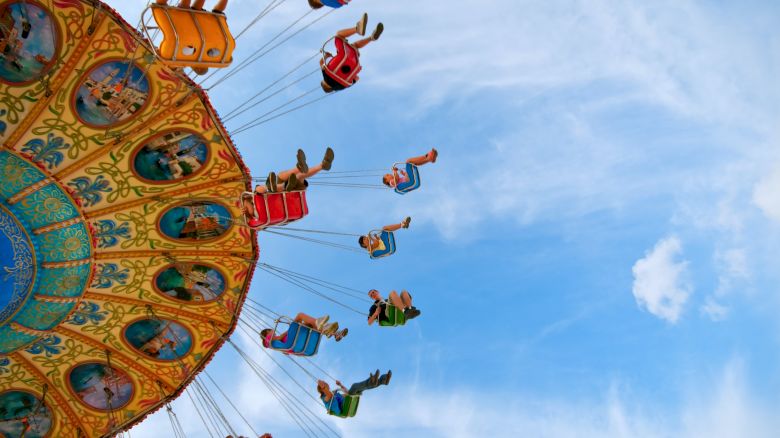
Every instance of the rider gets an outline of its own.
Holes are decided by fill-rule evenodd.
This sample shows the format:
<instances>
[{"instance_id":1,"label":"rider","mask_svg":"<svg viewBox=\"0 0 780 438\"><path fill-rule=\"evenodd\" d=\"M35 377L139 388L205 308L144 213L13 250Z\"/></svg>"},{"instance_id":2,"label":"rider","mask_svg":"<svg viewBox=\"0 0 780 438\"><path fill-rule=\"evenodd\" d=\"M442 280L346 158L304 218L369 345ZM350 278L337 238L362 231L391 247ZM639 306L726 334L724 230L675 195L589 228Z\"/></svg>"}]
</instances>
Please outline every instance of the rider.
<instances>
[{"instance_id":1,"label":"rider","mask_svg":"<svg viewBox=\"0 0 780 438\"><path fill-rule=\"evenodd\" d=\"M309 185L307 179L323 170L330 171L334 157L334 151L328 147L321 163L317 165L309 167L306 161L305 153L299 148L297 152L297 163L295 168L283 171L279 173L270 172L265 185L257 185L254 192L259 195L284 191L306 190ZM254 207L251 199L243 199L243 209L246 214L250 216L254 215Z\"/></svg>"},{"instance_id":2,"label":"rider","mask_svg":"<svg viewBox=\"0 0 780 438\"><path fill-rule=\"evenodd\" d=\"M322 380L318 380L317 385L317 390L323 403L331 414L340 416L344 400L344 394L357 396L361 395L363 391L375 388L381 385L388 385L392 376L392 371L390 370L385 374L380 376L378 368L374 374L370 374L368 379L352 384L348 390L340 381L336 380L335 383L341 390L332 391L327 383Z\"/></svg>"},{"instance_id":3,"label":"rider","mask_svg":"<svg viewBox=\"0 0 780 438\"><path fill-rule=\"evenodd\" d=\"M327 93L342 90L350 86L358 81L359 77L356 75L349 80L345 79L355 70L360 69L359 58L359 49L364 47L369 43L378 39L382 33L384 28L383 24L380 21L370 37L359 40L354 43L350 43L347 38L357 33L362 36L366 34L365 33L368 18L365 12L362 17L357 23L355 27L341 30L336 33L336 38L337 56L333 57L329 52L325 52L324 57L320 62L323 75L323 80L321 84L322 89ZM336 59L344 59L347 55L346 50L346 45L350 46L356 53L355 66L346 65ZM335 68L338 68L338 72L332 73ZM339 66L340 63L345 65ZM341 82L349 82L346 84Z\"/></svg>"},{"instance_id":4,"label":"rider","mask_svg":"<svg viewBox=\"0 0 780 438\"><path fill-rule=\"evenodd\" d=\"M373 235L371 233L359 237L358 242L361 247L366 249L372 253L376 251L384 251L386 248L380 237ZM382 228L382 230L392 232L402 228L408 228L412 217L406 217L403 221L397 224L387 225Z\"/></svg>"},{"instance_id":5,"label":"rider","mask_svg":"<svg viewBox=\"0 0 780 438\"><path fill-rule=\"evenodd\" d=\"M393 174L385 174L382 179L383 183L387 186L393 188L399 183L407 182L409 178L405 170L393 168ZM427 154L410 158L405 161L407 163L419 166L429 163L435 163L438 156L438 151L433 147Z\"/></svg>"},{"instance_id":6,"label":"rider","mask_svg":"<svg viewBox=\"0 0 780 438\"><path fill-rule=\"evenodd\" d=\"M324 7L322 6L327 6L333 8L339 8L348 4L351 0L308 0L309 5L313 9L318 9Z\"/></svg>"},{"instance_id":7,"label":"rider","mask_svg":"<svg viewBox=\"0 0 780 438\"><path fill-rule=\"evenodd\" d=\"M389 320L386 314L386 310L389 300L389 304L403 311L404 317L408 320L415 318L422 312L412 305L412 297L406 290L402 290L400 295L394 290L390 292L388 300L384 300L380 293L375 289L368 291L368 296L374 300L373 304L370 308L368 314L368 324L371 325L376 321L380 322Z\"/></svg>"},{"instance_id":8,"label":"rider","mask_svg":"<svg viewBox=\"0 0 780 438\"><path fill-rule=\"evenodd\" d=\"M337 342L348 334L348 329L346 328L338 332L339 326L337 322L328 324L329 316L327 315L319 318L315 318L304 313L298 313L293 321L299 324L313 329L321 333L327 337L334 337ZM260 332L262 343L264 347L269 348L273 341L287 342L287 331L273 337L273 329L267 328Z\"/></svg>"},{"instance_id":9,"label":"rider","mask_svg":"<svg viewBox=\"0 0 780 438\"><path fill-rule=\"evenodd\" d=\"M283 188L284 191L304 190L309 186L306 180L323 170L330 171L334 157L334 152L329 146L320 164L310 167L307 164L304 150L298 149L297 154L297 162L295 168L283 171L279 173L270 172L266 182L266 186L257 185L255 189L256 193L260 194L268 192L279 192L279 183L284 183Z\"/></svg>"}]
</instances>

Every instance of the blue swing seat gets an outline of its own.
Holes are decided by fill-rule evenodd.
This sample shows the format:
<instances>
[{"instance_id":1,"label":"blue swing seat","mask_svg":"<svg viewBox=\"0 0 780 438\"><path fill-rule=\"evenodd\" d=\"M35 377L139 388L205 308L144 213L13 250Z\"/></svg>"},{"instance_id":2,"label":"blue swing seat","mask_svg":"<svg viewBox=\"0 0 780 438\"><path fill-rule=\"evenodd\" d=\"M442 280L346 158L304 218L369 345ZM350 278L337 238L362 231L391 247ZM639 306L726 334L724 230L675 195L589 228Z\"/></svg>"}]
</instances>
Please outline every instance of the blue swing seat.
<instances>
[{"instance_id":1,"label":"blue swing seat","mask_svg":"<svg viewBox=\"0 0 780 438\"><path fill-rule=\"evenodd\" d=\"M276 323L273 334L276 335L279 324L289 324L286 341L273 340L269 348L289 354L304 356L313 356L317 353L321 339L321 333L295 322L291 322L285 321L280 318Z\"/></svg>"},{"instance_id":2,"label":"blue swing seat","mask_svg":"<svg viewBox=\"0 0 780 438\"><path fill-rule=\"evenodd\" d=\"M369 252L370 257L373 259L385 257L392 255L396 250L396 246L395 242L394 233L390 231L381 230L374 230L368 233L371 235L378 236L383 243L385 248L381 249L374 250Z\"/></svg>"},{"instance_id":3,"label":"blue swing seat","mask_svg":"<svg viewBox=\"0 0 780 438\"><path fill-rule=\"evenodd\" d=\"M393 174L395 180L395 170L401 166L405 165L405 171L409 179L410 180L399 183L396 178L395 192L402 195L415 190L419 188L421 183L420 180L418 166L410 163L395 163L393 166Z\"/></svg>"}]
</instances>

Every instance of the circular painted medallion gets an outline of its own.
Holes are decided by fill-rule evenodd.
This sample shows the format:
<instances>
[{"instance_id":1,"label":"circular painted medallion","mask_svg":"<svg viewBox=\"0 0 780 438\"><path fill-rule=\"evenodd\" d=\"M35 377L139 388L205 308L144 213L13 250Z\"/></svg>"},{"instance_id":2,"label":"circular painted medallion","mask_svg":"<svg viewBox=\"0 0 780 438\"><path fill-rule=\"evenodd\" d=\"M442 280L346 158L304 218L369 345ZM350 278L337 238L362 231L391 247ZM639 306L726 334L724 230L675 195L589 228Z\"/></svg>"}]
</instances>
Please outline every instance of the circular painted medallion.
<instances>
[{"instance_id":1,"label":"circular painted medallion","mask_svg":"<svg viewBox=\"0 0 780 438\"><path fill-rule=\"evenodd\" d=\"M14 315L29 294L33 283L35 268L32 243L21 224L1 202L0 205L0 324Z\"/></svg>"},{"instance_id":2,"label":"circular painted medallion","mask_svg":"<svg viewBox=\"0 0 780 438\"><path fill-rule=\"evenodd\" d=\"M58 32L54 21L47 11L31 0L3 4L0 8L0 79L5 82L17 85L25 84L39 79L47 73L57 60L58 42Z\"/></svg>"},{"instance_id":3,"label":"circular painted medallion","mask_svg":"<svg viewBox=\"0 0 780 438\"><path fill-rule=\"evenodd\" d=\"M157 291L173 299L190 303L205 303L215 300L225 291L226 283L224 275L217 269L207 265L195 263L178 263L167 267L157 273L154 279L154 286Z\"/></svg>"},{"instance_id":4,"label":"circular painted medallion","mask_svg":"<svg viewBox=\"0 0 780 438\"><path fill-rule=\"evenodd\" d=\"M149 80L143 70L130 61L122 60L112 60L98 65L90 70L82 79L73 96L73 103L77 117L88 126L97 127L108 127L123 123L140 114L148 101L150 90Z\"/></svg>"},{"instance_id":5,"label":"circular painted medallion","mask_svg":"<svg viewBox=\"0 0 780 438\"><path fill-rule=\"evenodd\" d=\"M98 410L115 410L123 407L131 400L134 392L134 385L128 374L113 367L108 367L105 363L91 362L78 365L69 371L68 378L69 387L82 402L91 407Z\"/></svg>"},{"instance_id":6,"label":"circular painted medallion","mask_svg":"<svg viewBox=\"0 0 780 438\"><path fill-rule=\"evenodd\" d=\"M10 390L0 394L0 436L7 437L43 438L50 430L53 422L50 409L40 397L25 391Z\"/></svg>"},{"instance_id":7,"label":"circular painted medallion","mask_svg":"<svg viewBox=\"0 0 780 438\"><path fill-rule=\"evenodd\" d=\"M138 176L145 180L153 182L165 182L181 180L193 176L201 171L208 159L208 151L207 142L199 135L193 132L179 130L175 130L153 136L136 151L133 158L133 169Z\"/></svg>"},{"instance_id":8,"label":"circular painted medallion","mask_svg":"<svg viewBox=\"0 0 780 438\"><path fill-rule=\"evenodd\" d=\"M232 224L232 218L227 207L217 203L205 201L196 201L178 205L167 210L161 215L158 225L161 233L170 239L188 242L196 242L214 240L227 232Z\"/></svg>"},{"instance_id":9,"label":"circular painted medallion","mask_svg":"<svg viewBox=\"0 0 780 438\"><path fill-rule=\"evenodd\" d=\"M152 359L167 361L179 359L189 353L193 343L190 331L180 324L166 319L144 319L133 322L124 330L124 338L131 346Z\"/></svg>"}]
</instances>

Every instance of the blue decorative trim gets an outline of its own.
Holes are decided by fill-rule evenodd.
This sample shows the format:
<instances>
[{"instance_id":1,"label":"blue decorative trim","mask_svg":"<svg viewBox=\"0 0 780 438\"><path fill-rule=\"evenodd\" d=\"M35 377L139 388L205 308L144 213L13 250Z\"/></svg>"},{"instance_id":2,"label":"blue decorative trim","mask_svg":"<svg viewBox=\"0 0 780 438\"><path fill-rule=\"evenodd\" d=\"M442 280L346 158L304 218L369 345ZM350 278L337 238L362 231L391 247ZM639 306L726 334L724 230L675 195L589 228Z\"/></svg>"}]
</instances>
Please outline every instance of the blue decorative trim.
<instances>
[{"instance_id":1,"label":"blue decorative trim","mask_svg":"<svg viewBox=\"0 0 780 438\"><path fill-rule=\"evenodd\" d=\"M0 273L5 281L13 279L13 287L10 293L11 297L7 305L0 309L0 322L13 315L29 294L35 272L33 255L31 245L27 235L17 220L4 206L0 204L0 230L10 242L13 253L13 266L4 266Z\"/></svg>"}]
</instances>

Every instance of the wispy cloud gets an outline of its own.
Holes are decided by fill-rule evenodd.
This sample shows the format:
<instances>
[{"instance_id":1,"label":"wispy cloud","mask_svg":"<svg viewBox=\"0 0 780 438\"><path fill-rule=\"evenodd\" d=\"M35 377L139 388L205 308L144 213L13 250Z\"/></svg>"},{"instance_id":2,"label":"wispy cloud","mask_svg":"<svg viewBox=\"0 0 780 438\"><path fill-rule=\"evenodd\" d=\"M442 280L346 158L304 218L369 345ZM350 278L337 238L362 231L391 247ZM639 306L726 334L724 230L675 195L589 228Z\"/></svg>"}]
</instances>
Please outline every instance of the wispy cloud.
<instances>
[{"instance_id":1,"label":"wispy cloud","mask_svg":"<svg viewBox=\"0 0 780 438\"><path fill-rule=\"evenodd\" d=\"M473 112L469 126L479 126L486 118L493 119L480 143L464 145L467 150L442 147L442 168L458 161L472 166L436 170L447 173L426 188L430 195L414 204L448 238L471 232L496 217L512 217L521 225L553 217L579 215L606 209L618 210L651 196L673 198L685 185L720 172L724 163L691 160L691 156L708 156L712 148L684 151L673 140L658 137L664 127L684 120L686 128L708 126L723 133L716 148L734 154L729 161L755 161L754 149L761 149L778 118L777 56L767 55L763 41L737 32L721 32L725 28L739 28L761 23L759 16L735 16L693 1L644 4L611 0L538 5L506 1L487 2L478 8L449 8L435 1L415 5L415 15L409 16L406 4L382 4L376 16L389 21L387 37L367 53L364 81L418 101L417 109L404 106L404 115L428 115L445 110ZM629 126L603 126L603 117L619 120L627 112L641 119ZM753 172L741 175L742 184L752 184ZM719 220L731 220L725 207ZM632 136L617 130L633 130Z\"/></svg>"},{"instance_id":2,"label":"wispy cloud","mask_svg":"<svg viewBox=\"0 0 780 438\"><path fill-rule=\"evenodd\" d=\"M753 201L770 220L780 223L780 166L778 168L762 179L755 187L753 194Z\"/></svg>"},{"instance_id":3,"label":"wispy cloud","mask_svg":"<svg viewBox=\"0 0 780 438\"><path fill-rule=\"evenodd\" d=\"M772 100L765 97L767 91L776 95L778 90L767 90L762 86L773 82L773 66L763 45L733 32L722 32L722 25L745 26L754 18L712 13L693 1L671 1L649 4L609 0L540 4L532 2L498 1L481 4L479 8L452 8L435 1L415 5L415 14L410 15L406 4L383 5L377 14L393 22L383 43L381 65L371 77L372 82L400 90L405 89L424 90L418 97L429 105L492 90L500 91L507 101L518 101L542 89L558 89L602 82L618 85L624 99L652 102L681 114L707 120L737 120L751 124L769 121L762 109L771 108ZM751 79L736 82L735 77Z\"/></svg>"},{"instance_id":4,"label":"wispy cloud","mask_svg":"<svg viewBox=\"0 0 780 438\"><path fill-rule=\"evenodd\" d=\"M693 289L687 278L687 261L676 261L677 256L682 253L682 245L678 237L668 237L660 240L646 256L635 263L632 269L634 280L632 291L638 305L644 308L654 315L673 323L677 322Z\"/></svg>"},{"instance_id":5,"label":"wispy cloud","mask_svg":"<svg viewBox=\"0 0 780 438\"><path fill-rule=\"evenodd\" d=\"M389 437L398 435L455 438L481 436L500 437L526 436L558 438L576 437L580 438L607 437L644 438L667 437L700 438L774 437L780 423L770 404L757 397L749 388L742 361L735 359L725 365L716 377L681 390L679 403L659 405L638 398L628 385L614 380L603 391L601 397L580 401L533 397L516 394L509 396L465 389L453 385L446 391L432 391L424 388L408 387L368 394L362 402L359 421L339 423L345 436L364 436ZM387 415L389 411L395 412L389 421Z\"/></svg>"}]
</instances>

